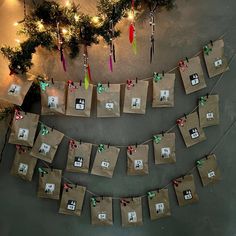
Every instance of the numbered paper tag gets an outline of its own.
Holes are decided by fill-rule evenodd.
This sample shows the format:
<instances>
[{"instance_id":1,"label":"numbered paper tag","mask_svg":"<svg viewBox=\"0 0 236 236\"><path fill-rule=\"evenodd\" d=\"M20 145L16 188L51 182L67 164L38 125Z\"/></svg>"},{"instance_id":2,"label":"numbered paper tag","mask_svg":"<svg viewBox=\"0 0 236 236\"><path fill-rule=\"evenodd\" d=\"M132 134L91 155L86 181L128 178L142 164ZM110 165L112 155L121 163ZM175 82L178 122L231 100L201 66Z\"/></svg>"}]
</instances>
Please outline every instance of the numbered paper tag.
<instances>
[{"instance_id":1,"label":"numbered paper tag","mask_svg":"<svg viewBox=\"0 0 236 236\"><path fill-rule=\"evenodd\" d=\"M114 107L114 103L113 102L109 102L105 104L105 108L109 110L112 110Z\"/></svg>"},{"instance_id":2,"label":"numbered paper tag","mask_svg":"<svg viewBox=\"0 0 236 236\"><path fill-rule=\"evenodd\" d=\"M137 222L137 215L135 211L131 212L128 212L128 222L133 223L133 222Z\"/></svg>"},{"instance_id":3,"label":"numbered paper tag","mask_svg":"<svg viewBox=\"0 0 236 236\"><path fill-rule=\"evenodd\" d=\"M45 189L45 193L49 194L53 194L53 193L55 189L55 184L47 183L46 182Z\"/></svg>"},{"instance_id":4,"label":"numbered paper tag","mask_svg":"<svg viewBox=\"0 0 236 236\"><path fill-rule=\"evenodd\" d=\"M51 146L47 144L43 143L42 142L40 149L39 148L39 153L43 155L46 155L50 152Z\"/></svg>"},{"instance_id":5,"label":"numbered paper tag","mask_svg":"<svg viewBox=\"0 0 236 236\"><path fill-rule=\"evenodd\" d=\"M98 219L102 221L106 220L107 216L106 217L106 213L102 212L104 213L99 213L98 215Z\"/></svg>"},{"instance_id":6,"label":"numbered paper tag","mask_svg":"<svg viewBox=\"0 0 236 236\"><path fill-rule=\"evenodd\" d=\"M49 96L48 99L48 107L52 109L56 109L58 106L58 102L59 100L57 96Z\"/></svg>"},{"instance_id":7,"label":"numbered paper tag","mask_svg":"<svg viewBox=\"0 0 236 236\"><path fill-rule=\"evenodd\" d=\"M21 86L15 85L17 84L12 84L8 90L8 94L11 95L15 95L15 96L20 94Z\"/></svg>"},{"instance_id":8,"label":"numbered paper tag","mask_svg":"<svg viewBox=\"0 0 236 236\"><path fill-rule=\"evenodd\" d=\"M195 74L190 75L190 81L192 86L194 86L200 83L199 76L197 73L193 73Z\"/></svg>"},{"instance_id":9,"label":"numbered paper tag","mask_svg":"<svg viewBox=\"0 0 236 236\"><path fill-rule=\"evenodd\" d=\"M191 190L185 190L187 191L183 191L184 198L185 200L189 200L193 198L192 195Z\"/></svg>"},{"instance_id":10,"label":"numbered paper tag","mask_svg":"<svg viewBox=\"0 0 236 236\"><path fill-rule=\"evenodd\" d=\"M214 119L214 115L213 112L209 112L206 114L206 118L209 120Z\"/></svg>"},{"instance_id":11,"label":"numbered paper tag","mask_svg":"<svg viewBox=\"0 0 236 236\"><path fill-rule=\"evenodd\" d=\"M105 169L108 169L110 165L111 164L107 161L102 161L101 163L101 167Z\"/></svg>"},{"instance_id":12,"label":"numbered paper tag","mask_svg":"<svg viewBox=\"0 0 236 236\"><path fill-rule=\"evenodd\" d=\"M139 98L132 98L131 103L131 109L140 109L141 105L141 99Z\"/></svg>"},{"instance_id":13,"label":"numbered paper tag","mask_svg":"<svg viewBox=\"0 0 236 236\"><path fill-rule=\"evenodd\" d=\"M85 108L85 99L81 98L76 98L75 105L75 109L78 110L84 110Z\"/></svg>"},{"instance_id":14,"label":"numbered paper tag","mask_svg":"<svg viewBox=\"0 0 236 236\"><path fill-rule=\"evenodd\" d=\"M217 68L221 66L222 66L223 62L222 59L218 59L214 62L214 66Z\"/></svg>"},{"instance_id":15,"label":"numbered paper tag","mask_svg":"<svg viewBox=\"0 0 236 236\"><path fill-rule=\"evenodd\" d=\"M198 128L192 128L194 129L190 129L189 132L192 139L198 138L199 137L199 133L197 129Z\"/></svg>"},{"instance_id":16,"label":"numbered paper tag","mask_svg":"<svg viewBox=\"0 0 236 236\"><path fill-rule=\"evenodd\" d=\"M20 163L19 165L18 172L19 174L26 175L28 170L28 165L23 163Z\"/></svg>"},{"instance_id":17,"label":"numbered paper tag","mask_svg":"<svg viewBox=\"0 0 236 236\"><path fill-rule=\"evenodd\" d=\"M75 157L74 160L74 165L73 163L74 167L82 167L83 165L83 158L81 157Z\"/></svg>"},{"instance_id":18,"label":"numbered paper tag","mask_svg":"<svg viewBox=\"0 0 236 236\"><path fill-rule=\"evenodd\" d=\"M20 127L18 134L18 138L19 140L23 140L27 141L28 139L29 133L29 129L21 128Z\"/></svg>"},{"instance_id":19,"label":"numbered paper tag","mask_svg":"<svg viewBox=\"0 0 236 236\"><path fill-rule=\"evenodd\" d=\"M211 178L215 176L215 172L214 171L210 171L208 174L208 178Z\"/></svg>"},{"instance_id":20,"label":"numbered paper tag","mask_svg":"<svg viewBox=\"0 0 236 236\"><path fill-rule=\"evenodd\" d=\"M161 148L161 157L164 158L169 158L170 156L170 154L171 152L169 147L163 147L165 148Z\"/></svg>"},{"instance_id":21,"label":"numbered paper tag","mask_svg":"<svg viewBox=\"0 0 236 236\"><path fill-rule=\"evenodd\" d=\"M75 211L76 207L76 201L72 200L68 200L67 205L67 209L71 211Z\"/></svg>"},{"instance_id":22,"label":"numbered paper tag","mask_svg":"<svg viewBox=\"0 0 236 236\"><path fill-rule=\"evenodd\" d=\"M157 203L159 204L155 204L155 206L157 214L160 214L164 212L164 203Z\"/></svg>"},{"instance_id":23,"label":"numbered paper tag","mask_svg":"<svg viewBox=\"0 0 236 236\"><path fill-rule=\"evenodd\" d=\"M134 160L134 169L137 170L142 170L143 168L143 160Z\"/></svg>"},{"instance_id":24,"label":"numbered paper tag","mask_svg":"<svg viewBox=\"0 0 236 236\"><path fill-rule=\"evenodd\" d=\"M169 90L161 90L160 93L160 101L166 102L164 101L169 101L169 98L170 94Z\"/></svg>"}]
</instances>

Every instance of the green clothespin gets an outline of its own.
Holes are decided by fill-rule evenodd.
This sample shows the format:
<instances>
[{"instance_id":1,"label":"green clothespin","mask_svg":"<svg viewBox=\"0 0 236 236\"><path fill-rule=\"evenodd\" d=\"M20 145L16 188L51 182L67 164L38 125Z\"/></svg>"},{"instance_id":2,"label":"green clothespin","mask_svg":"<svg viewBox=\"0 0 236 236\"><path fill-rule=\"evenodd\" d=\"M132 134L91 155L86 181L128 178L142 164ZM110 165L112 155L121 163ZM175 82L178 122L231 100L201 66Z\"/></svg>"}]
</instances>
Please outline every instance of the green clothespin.
<instances>
[{"instance_id":1,"label":"green clothespin","mask_svg":"<svg viewBox=\"0 0 236 236\"><path fill-rule=\"evenodd\" d=\"M105 91L107 91L107 87L106 89L102 84L103 83L98 83L97 88L97 93L101 94L102 93Z\"/></svg>"},{"instance_id":2,"label":"green clothespin","mask_svg":"<svg viewBox=\"0 0 236 236\"><path fill-rule=\"evenodd\" d=\"M100 153L104 151L105 149L105 148L104 144L99 144L98 147L98 152Z\"/></svg>"},{"instance_id":3,"label":"green clothespin","mask_svg":"<svg viewBox=\"0 0 236 236\"><path fill-rule=\"evenodd\" d=\"M200 160L199 160L197 161L196 162L197 166L199 167L203 165L204 161Z\"/></svg>"},{"instance_id":4,"label":"green clothespin","mask_svg":"<svg viewBox=\"0 0 236 236\"><path fill-rule=\"evenodd\" d=\"M95 207L96 205L96 201L97 203L96 198L92 197L91 200L92 206Z\"/></svg>"},{"instance_id":5,"label":"green clothespin","mask_svg":"<svg viewBox=\"0 0 236 236\"><path fill-rule=\"evenodd\" d=\"M39 173L43 174L47 174L48 172L43 169L44 168L39 167L38 169Z\"/></svg>"},{"instance_id":6,"label":"green clothespin","mask_svg":"<svg viewBox=\"0 0 236 236\"><path fill-rule=\"evenodd\" d=\"M201 98L200 96L199 102L201 106L204 106L206 103L207 99L203 96Z\"/></svg>"},{"instance_id":7,"label":"green clothespin","mask_svg":"<svg viewBox=\"0 0 236 236\"><path fill-rule=\"evenodd\" d=\"M157 195L153 192L148 192L147 194L149 199L151 199Z\"/></svg>"},{"instance_id":8,"label":"green clothespin","mask_svg":"<svg viewBox=\"0 0 236 236\"><path fill-rule=\"evenodd\" d=\"M46 135L50 132L49 131L46 126L42 125L41 126L41 135L45 136Z\"/></svg>"},{"instance_id":9,"label":"green clothespin","mask_svg":"<svg viewBox=\"0 0 236 236\"><path fill-rule=\"evenodd\" d=\"M212 51L212 47L211 49L208 45L205 45L203 49L205 54L208 55L210 55L208 54Z\"/></svg>"},{"instance_id":10,"label":"green clothespin","mask_svg":"<svg viewBox=\"0 0 236 236\"><path fill-rule=\"evenodd\" d=\"M153 139L156 144L160 143L160 142L162 139L163 138L159 135L155 135L154 137L153 135Z\"/></svg>"},{"instance_id":11,"label":"green clothespin","mask_svg":"<svg viewBox=\"0 0 236 236\"><path fill-rule=\"evenodd\" d=\"M44 81L39 81L40 87L42 91L46 91L46 87L50 86L48 85L50 84Z\"/></svg>"},{"instance_id":12,"label":"green clothespin","mask_svg":"<svg viewBox=\"0 0 236 236\"><path fill-rule=\"evenodd\" d=\"M157 82L161 80L163 78L156 72L154 72L154 74L153 78L154 82Z\"/></svg>"}]
</instances>

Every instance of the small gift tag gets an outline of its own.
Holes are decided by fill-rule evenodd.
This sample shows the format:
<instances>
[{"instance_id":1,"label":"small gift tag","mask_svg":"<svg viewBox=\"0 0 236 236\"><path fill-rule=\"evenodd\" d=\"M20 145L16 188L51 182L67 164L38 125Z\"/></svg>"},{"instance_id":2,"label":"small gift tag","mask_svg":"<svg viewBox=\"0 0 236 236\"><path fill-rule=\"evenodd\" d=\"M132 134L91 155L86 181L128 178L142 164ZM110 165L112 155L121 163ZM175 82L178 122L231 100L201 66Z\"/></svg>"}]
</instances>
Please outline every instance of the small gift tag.
<instances>
[{"instance_id":1,"label":"small gift tag","mask_svg":"<svg viewBox=\"0 0 236 236\"><path fill-rule=\"evenodd\" d=\"M88 173L89 169L91 153L92 149L92 144L88 143L83 143L72 140L74 141L74 145L71 145L71 143L69 143L68 156L66 168L66 171L80 173Z\"/></svg>"},{"instance_id":2,"label":"small gift tag","mask_svg":"<svg viewBox=\"0 0 236 236\"><path fill-rule=\"evenodd\" d=\"M210 78L212 78L220 74L225 72L225 71L229 70L228 62L224 54L224 43L223 39L221 39L214 42L212 42L208 44L203 47L204 55L204 57L208 73Z\"/></svg>"},{"instance_id":3,"label":"small gift tag","mask_svg":"<svg viewBox=\"0 0 236 236\"><path fill-rule=\"evenodd\" d=\"M11 129L11 133L9 139L9 143L21 145L28 146L32 147L33 145L37 127L39 119L39 115L31 113L26 113L18 111L14 115ZM19 115L22 119L18 119Z\"/></svg>"},{"instance_id":4,"label":"small gift tag","mask_svg":"<svg viewBox=\"0 0 236 236\"><path fill-rule=\"evenodd\" d=\"M207 97L206 95L205 99L205 103L202 105L200 104L198 108L199 110L199 114L200 126L204 128L205 127L214 126L212 125L217 125L220 123L219 112L219 95L210 95Z\"/></svg>"},{"instance_id":5,"label":"small gift tag","mask_svg":"<svg viewBox=\"0 0 236 236\"><path fill-rule=\"evenodd\" d=\"M60 204L59 213L63 214L80 216L81 214L82 209L85 195L86 187L74 185L70 185L69 189L65 188L63 190L62 196Z\"/></svg>"},{"instance_id":6,"label":"small gift tag","mask_svg":"<svg viewBox=\"0 0 236 236\"><path fill-rule=\"evenodd\" d=\"M123 112L126 113L130 113L145 114L146 110L147 95L149 82L147 81L138 81L137 83L133 82L134 86L130 87L126 86L125 91L124 103Z\"/></svg>"},{"instance_id":7,"label":"small gift tag","mask_svg":"<svg viewBox=\"0 0 236 236\"><path fill-rule=\"evenodd\" d=\"M142 216L142 199L139 197L135 197L137 198L126 198L121 200L120 203L121 211L122 223L122 227L134 226L138 226L143 225Z\"/></svg>"},{"instance_id":8,"label":"small gift tag","mask_svg":"<svg viewBox=\"0 0 236 236\"><path fill-rule=\"evenodd\" d=\"M183 61L187 66L185 70L182 70L180 66L180 72L184 86L186 94L189 94L200 90L206 87L203 71L200 59L200 57L199 56L186 60Z\"/></svg>"},{"instance_id":9,"label":"small gift tag","mask_svg":"<svg viewBox=\"0 0 236 236\"><path fill-rule=\"evenodd\" d=\"M129 146L134 150L132 151L131 152L129 148L127 150L127 174L130 175L145 175L149 173L148 168L148 156L149 146L147 145L138 145L137 147L133 146Z\"/></svg>"},{"instance_id":10,"label":"small gift tag","mask_svg":"<svg viewBox=\"0 0 236 236\"><path fill-rule=\"evenodd\" d=\"M93 197L91 200L91 205L90 203L91 209L91 221L92 225L101 225L106 226L113 225L113 215L112 198L110 197Z\"/></svg>"},{"instance_id":11,"label":"small gift tag","mask_svg":"<svg viewBox=\"0 0 236 236\"><path fill-rule=\"evenodd\" d=\"M39 177L38 196L38 197L42 198L46 198L58 200L60 199L60 193L61 183L62 171L57 169L54 169L44 168L44 173L42 176L40 173Z\"/></svg>"},{"instance_id":12,"label":"small gift tag","mask_svg":"<svg viewBox=\"0 0 236 236\"><path fill-rule=\"evenodd\" d=\"M105 147L103 151L99 151L99 149L98 149L93 165L91 173L92 174L105 177L112 178L117 161L120 150L120 149L115 147L109 146L110 147Z\"/></svg>"},{"instance_id":13,"label":"small gift tag","mask_svg":"<svg viewBox=\"0 0 236 236\"><path fill-rule=\"evenodd\" d=\"M175 133L165 133L157 135L161 138L161 140L157 142L156 138L153 140L154 150L155 160L155 164L163 164L174 163L176 162L175 147Z\"/></svg>"},{"instance_id":14,"label":"small gift tag","mask_svg":"<svg viewBox=\"0 0 236 236\"><path fill-rule=\"evenodd\" d=\"M90 117L91 111L92 102L93 90L93 85L91 84L90 83L87 90L83 84L84 83L80 83L74 82L75 89L71 90L68 87L67 102L66 115L72 116L89 117Z\"/></svg>"},{"instance_id":15,"label":"small gift tag","mask_svg":"<svg viewBox=\"0 0 236 236\"><path fill-rule=\"evenodd\" d=\"M203 130L199 125L199 120L197 112L194 112L181 119L186 121L182 124L184 125L178 124L178 125L183 138L185 143L187 147L189 147L205 140L207 139Z\"/></svg>"},{"instance_id":16,"label":"small gift tag","mask_svg":"<svg viewBox=\"0 0 236 236\"><path fill-rule=\"evenodd\" d=\"M170 216L171 215L169 199L168 193L168 189L163 189L161 190L149 192L148 199L149 211L151 220L154 220Z\"/></svg>"},{"instance_id":17,"label":"small gift tag","mask_svg":"<svg viewBox=\"0 0 236 236\"><path fill-rule=\"evenodd\" d=\"M199 199L197 194L193 175L187 175L185 176L177 179L172 183L174 183L174 187L179 205L179 206L183 206L191 204L198 202Z\"/></svg>"},{"instance_id":18,"label":"small gift tag","mask_svg":"<svg viewBox=\"0 0 236 236\"><path fill-rule=\"evenodd\" d=\"M102 84L102 85L105 89L102 93L97 92L97 117L119 117L120 115L120 84Z\"/></svg>"},{"instance_id":19,"label":"small gift tag","mask_svg":"<svg viewBox=\"0 0 236 236\"><path fill-rule=\"evenodd\" d=\"M152 107L173 107L174 105L174 90L175 78L175 74L171 74L167 73L168 74L164 74L160 75L161 79L159 81L155 82L155 78L154 77L153 86L153 96Z\"/></svg>"},{"instance_id":20,"label":"small gift tag","mask_svg":"<svg viewBox=\"0 0 236 236\"><path fill-rule=\"evenodd\" d=\"M31 181L33 176L34 171L37 161L37 159L31 156L30 153L31 149L27 147L21 147L21 150L18 149L16 152L15 157L11 170L11 175L13 175L21 178L28 181Z\"/></svg>"},{"instance_id":21,"label":"small gift tag","mask_svg":"<svg viewBox=\"0 0 236 236\"><path fill-rule=\"evenodd\" d=\"M52 163L53 160L55 156L58 146L61 142L64 136L64 134L54 129L47 127L49 126L45 126L43 127L47 130L46 134L41 128L41 131L38 136L35 142L31 152L31 155L39 159L43 160L47 162Z\"/></svg>"},{"instance_id":22,"label":"small gift tag","mask_svg":"<svg viewBox=\"0 0 236 236\"><path fill-rule=\"evenodd\" d=\"M220 181L221 179L221 174L217 163L215 154L212 154L208 156L207 157L200 160L200 165L198 164L197 166L199 174L200 175L203 186L207 186L211 184L214 184Z\"/></svg>"}]
</instances>

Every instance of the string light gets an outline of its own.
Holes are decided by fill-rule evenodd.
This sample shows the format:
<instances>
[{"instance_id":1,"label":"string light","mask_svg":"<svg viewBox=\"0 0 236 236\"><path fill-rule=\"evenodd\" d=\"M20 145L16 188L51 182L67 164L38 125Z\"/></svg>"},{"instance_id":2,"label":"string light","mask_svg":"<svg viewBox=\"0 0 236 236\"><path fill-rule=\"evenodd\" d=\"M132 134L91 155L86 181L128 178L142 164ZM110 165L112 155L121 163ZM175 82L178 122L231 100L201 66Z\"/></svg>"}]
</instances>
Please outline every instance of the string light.
<instances>
[{"instance_id":1,"label":"string light","mask_svg":"<svg viewBox=\"0 0 236 236\"><path fill-rule=\"evenodd\" d=\"M74 16L75 21L78 22L79 21L79 17L76 13Z\"/></svg>"},{"instance_id":2,"label":"string light","mask_svg":"<svg viewBox=\"0 0 236 236\"><path fill-rule=\"evenodd\" d=\"M68 7L71 7L71 3L70 0L67 0L65 4L67 8Z\"/></svg>"},{"instance_id":3,"label":"string light","mask_svg":"<svg viewBox=\"0 0 236 236\"><path fill-rule=\"evenodd\" d=\"M20 40L19 39L15 39L16 42L19 43L20 43Z\"/></svg>"},{"instance_id":4,"label":"string light","mask_svg":"<svg viewBox=\"0 0 236 236\"><path fill-rule=\"evenodd\" d=\"M94 24L98 24L99 22L99 17L95 16L93 18L92 16L92 21Z\"/></svg>"},{"instance_id":5,"label":"string light","mask_svg":"<svg viewBox=\"0 0 236 236\"><path fill-rule=\"evenodd\" d=\"M129 20L133 20L134 18L134 13L131 11L129 11L128 14L128 18Z\"/></svg>"},{"instance_id":6,"label":"string light","mask_svg":"<svg viewBox=\"0 0 236 236\"><path fill-rule=\"evenodd\" d=\"M14 26L18 26L20 24L18 22L14 22L13 25Z\"/></svg>"},{"instance_id":7,"label":"string light","mask_svg":"<svg viewBox=\"0 0 236 236\"><path fill-rule=\"evenodd\" d=\"M39 31L45 30L44 29L44 24L43 26L42 21L38 21L37 24Z\"/></svg>"},{"instance_id":8,"label":"string light","mask_svg":"<svg viewBox=\"0 0 236 236\"><path fill-rule=\"evenodd\" d=\"M62 32L63 34L67 34L68 32L68 30L64 28L63 27Z\"/></svg>"}]
</instances>

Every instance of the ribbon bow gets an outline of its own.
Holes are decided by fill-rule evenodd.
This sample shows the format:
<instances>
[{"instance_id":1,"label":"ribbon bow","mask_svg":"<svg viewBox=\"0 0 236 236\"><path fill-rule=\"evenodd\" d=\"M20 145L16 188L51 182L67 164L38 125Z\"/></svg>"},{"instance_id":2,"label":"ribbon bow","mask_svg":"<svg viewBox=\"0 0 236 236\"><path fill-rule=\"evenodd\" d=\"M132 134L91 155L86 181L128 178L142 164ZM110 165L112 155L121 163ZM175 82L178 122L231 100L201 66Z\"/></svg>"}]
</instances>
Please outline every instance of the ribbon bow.
<instances>
[{"instance_id":1,"label":"ribbon bow","mask_svg":"<svg viewBox=\"0 0 236 236\"><path fill-rule=\"evenodd\" d=\"M130 90L132 86L133 88L134 86L133 81L131 80L127 80L127 89Z\"/></svg>"},{"instance_id":2,"label":"ribbon bow","mask_svg":"<svg viewBox=\"0 0 236 236\"><path fill-rule=\"evenodd\" d=\"M183 71L186 71L184 70L189 67L187 66L189 65L185 64L186 63L182 60L180 60L178 66L179 64L179 68Z\"/></svg>"},{"instance_id":3,"label":"ribbon bow","mask_svg":"<svg viewBox=\"0 0 236 236\"><path fill-rule=\"evenodd\" d=\"M160 143L160 142L162 139L163 138L159 135L155 135L153 136L153 140L156 144Z\"/></svg>"},{"instance_id":4,"label":"ribbon bow","mask_svg":"<svg viewBox=\"0 0 236 236\"><path fill-rule=\"evenodd\" d=\"M196 164L198 167L203 165L204 161L203 160L199 160L195 162L197 163Z\"/></svg>"},{"instance_id":5,"label":"ribbon bow","mask_svg":"<svg viewBox=\"0 0 236 236\"><path fill-rule=\"evenodd\" d=\"M135 147L129 146L128 145L127 152L131 153L129 154L132 155L132 153L136 151L134 148Z\"/></svg>"},{"instance_id":6,"label":"ribbon bow","mask_svg":"<svg viewBox=\"0 0 236 236\"><path fill-rule=\"evenodd\" d=\"M131 202L129 201L128 201L125 199L121 199L120 202L123 206L125 206L129 203Z\"/></svg>"},{"instance_id":7,"label":"ribbon bow","mask_svg":"<svg viewBox=\"0 0 236 236\"><path fill-rule=\"evenodd\" d=\"M68 87L72 93L74 90L75 92L76 88L77 88L72 80L68 80L67 84L68 82Z\"/></svg>"},{"instance_id":8,"label":"ribbon bow","mask_svg":"<svg viewBox=\"0 0 236 236\"><path fill-rule=\"evenodd\" d=\"M186 120L182 118L178 119L177 119L176 123L180 126L183 127L185 122L186 122Z\"/></svg>"},{"instance_id":9,"label":"ribbon bow","mask_svg":"<svg viewBox=\"0 0 236 236\"><path fill-rule=\"evenodd\" d=\"M91 203L93 207L95 207L97 202L96 198L94 197L91 198Z\"/></svg>"},{"instance_id":10,"label":"ribbon bow","mask_svg":"<svg viewBox=\"0 0 236 236\"><path fill-rule=\"evenodd\" d=\"M153 78L154 82L157 82L161 80L162 78L158 73L154 72L154 74Z\"/></svg>"},{"instance_id":11,"label":"ribbon bow","mask_svg":"<svg viewBox=\"0 0 236 236\"><path fill-rule=\"evenodd\" d=\"M66 183L64 183L63 187L67 193L69 189L71 189L73 188Z\"/></svg>"},{"instance_id":12,"label":"ribbon bow","mask_svg":"<svg viewBox=\"0 0 236 236\"><path fill-rule=\"evenodd\" d=\"M27 151L23 148L22 147L21 145L16 145L16 149L18 150L19 154L24 153Z\"/></svg>"},{"instance_id":13,"label":"ribbon bow","mask_svg":"<svg viewBox=\"0 0 236 236\"><path fill-rule=\"evenodd\" d=\"M15 110L15 118L16 120L20 120L23 119L23 115L21 115L20 111L16 109Z\"/></svg>"},{"instance_id":14,"label":"ribbon bow","mask_svg":"<svg viewBox=\"0 0 236 236\"><path fill-rule=\"evenodd\" d=\"M175 185L177 188L181 182L182 184L182 182L183 181L179 180L176 179L172 181L173 185Z\"/></svg>"},{"instance_id":15,"label":"ribbon bow","mask_svg":"<svg viewBox=\"0 0 236 236\"><path fill-rule=\"evenodd\" d=\"M45 136L45 134L46 136L49 132L48 128L44 125L41 125L41 135Z\"/></svg>"},{"instance_id":16,"label":"ribbon bow","mask_svg":"<svg viewBox=\"0 0 236 236\"><path fill-rule=\"evenodd\" d=\"M39 81L40 87L42 91L46 91L46 87L49 87L49 83L48 83L44 81L40 81L40 83Z\"/></svg>"},{"instance_id":17,"label":"ribbon bow","mask_svg":"<svg viewBox=\"0 0 236 236\"><path fill-rule=\"evenodd\" d=\"M75 143L75 140L72 140L72 138L69 142L70 147L72 150L78 147L77 146Z\"/></svg>"},{"instance_id":18,"label":"ribbon bow","mask_svg":"<svg viewBox=\"0 0 236 236\"><path fill-rule=\"evenodd\" d=\"M100 83L98 83L97 88L97 92L100 94L107 90L107 88L106 88Z\"/></svg>"},{"instance_id":19,"label":"ribbon bow","mask_svg":"<svg viewBox=\"0 0 236 236\"><path fill-rule=\"evenodd\" d=\"M157 195L153 192L148 192L147 194L149 199L151 199Z\"/></svg>"},{"instance_id":20,"label":"ribbon bow","mask_svg":"<svg viewBox=\"0 0 236 236\"><path fill-rule=\"evenodd\" d=\"M205 45L203 49L205 54L208 55L210 55L208 54L212 51L212 47L211 49L208 45Z\"/></svg>"},{"instance_id":21,"label":"ribbon bow","mask_svg":"<svg viewBox=\"0 0 236 236\"><path fill-rule=\"evenodd\" d=\"M207 99L203 96L201 97L200 97L199 101L200 105L204 106L206 103Z\"/></svg>"},{"instance_id":22,"label":"ribbon bow","mask_svg":"<svg viewBox=\"0 0 236 236\"><path fill-rule=\"evenodd\" d=\"M100 153L104 151L105 149L105 148L104 144L99 144L98 147L98 152Z\"/></svg>"},{"instance_id":23,"label":"ribbon bow","mask_svg":"<svg viewBox=\"0 0 236 236\"><path fill-rule=\"evenodd\" d=\"M43 174L48 174L48 172L43 169L44 168L39 167L38 170L42 177L45 175Z\"/></svg>"}]
</instances>

